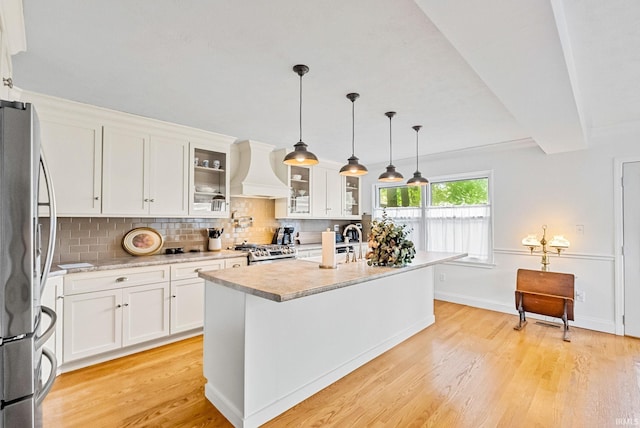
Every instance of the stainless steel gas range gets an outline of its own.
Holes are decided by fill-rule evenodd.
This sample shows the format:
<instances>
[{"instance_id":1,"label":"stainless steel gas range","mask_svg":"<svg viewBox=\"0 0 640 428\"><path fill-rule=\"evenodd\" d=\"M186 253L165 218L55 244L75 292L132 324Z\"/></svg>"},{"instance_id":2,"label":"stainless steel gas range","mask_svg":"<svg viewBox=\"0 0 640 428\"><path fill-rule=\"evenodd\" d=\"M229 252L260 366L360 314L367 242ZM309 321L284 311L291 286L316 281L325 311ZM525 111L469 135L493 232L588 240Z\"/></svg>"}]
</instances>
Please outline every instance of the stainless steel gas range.
<instances>
[{"instance_id":1,"label":"stainless steel gas range","mask_svg":"<svg viewBox=\"0 0 640 428\"><path fill-rule=\"evenodd\" d=\"M264 244L265 245L257 244L242 243L234 246L234 250L249 252L248 260L250 265L295 259L297 254L296 249L294 245Z\"/></svg>"}]
</instances>

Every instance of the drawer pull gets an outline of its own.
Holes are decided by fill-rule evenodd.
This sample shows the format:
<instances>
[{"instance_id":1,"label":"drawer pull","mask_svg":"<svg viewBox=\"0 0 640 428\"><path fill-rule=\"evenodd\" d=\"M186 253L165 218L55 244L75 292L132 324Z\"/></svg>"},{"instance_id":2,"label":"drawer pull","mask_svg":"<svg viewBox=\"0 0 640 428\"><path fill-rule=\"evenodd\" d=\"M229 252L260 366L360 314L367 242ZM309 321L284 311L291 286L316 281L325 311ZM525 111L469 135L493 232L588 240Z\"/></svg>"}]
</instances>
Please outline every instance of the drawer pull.
<instances>
[{"instance_id":1,"label":"drawer pull","mask_svg":"<svg viewBox=\"0 0 640 428\"><path fill-rule=\"evenodd\" d=\"M237 263L235 264L233 264L232 268L238 268L242 266L241 264Z\"/></svg>"},{"instance_id":2,"label":"drawer pull","mask_svg":"<svg viewBox=\"0 0 640 428\"><path fill-rule=\"evenodd\" d=\"M116 282L124 282L128 281L128 277L120 277L116 279Z\"/></svg>"},{"instance_id":3,"label":"drawer pull","mask_svg":"<svg viewBox=\"0 0 640 428\"><path fill-rule=\"evenodd\" d=\"M194 272L198 273L198 272L202 271L202 268L196 268L195 267Z\"/></svg>"},{"instance_id":4,"label":"drawer pull","mask_svg":"<svg viewBox=\"0 0 640 428\"><path fill-rule=\"evenodd\" d=\"M130 305L128 303L124 303L123 305L124 307L128 307Z\"/></svg>"},{"instance_id":5,"label":"drawer pull","mask_svg":"<svg viewBox=\"0 0 640 428\"><path fill-rule=\"evenodd\" d=\"M178 297L175 295L170 296L173 298L174 298Z\"/></svg>"}]
</instances>

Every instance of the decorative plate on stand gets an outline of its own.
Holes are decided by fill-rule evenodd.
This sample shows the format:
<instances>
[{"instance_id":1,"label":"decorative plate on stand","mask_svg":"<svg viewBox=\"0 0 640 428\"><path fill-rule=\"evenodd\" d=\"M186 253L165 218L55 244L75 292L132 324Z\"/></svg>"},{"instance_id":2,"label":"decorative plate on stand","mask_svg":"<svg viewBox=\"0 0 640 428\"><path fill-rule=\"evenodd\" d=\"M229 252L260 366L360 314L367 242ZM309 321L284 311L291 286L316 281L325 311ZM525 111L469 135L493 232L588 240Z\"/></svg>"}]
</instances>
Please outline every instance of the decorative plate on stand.
<instances>
[{"instance_id":1,"label":"decorative plate on stand","mask_svg":"<svg viewBox=\"0 0 640 428\"><path fill-rule=\"evenodd\" d=\"M163 245L163 238L157 230L148 227L134 228L126 234L123 239L122 244L123 249L133 256L143 256L156 254L160 251Z\"/></svg>"}]
</instances>

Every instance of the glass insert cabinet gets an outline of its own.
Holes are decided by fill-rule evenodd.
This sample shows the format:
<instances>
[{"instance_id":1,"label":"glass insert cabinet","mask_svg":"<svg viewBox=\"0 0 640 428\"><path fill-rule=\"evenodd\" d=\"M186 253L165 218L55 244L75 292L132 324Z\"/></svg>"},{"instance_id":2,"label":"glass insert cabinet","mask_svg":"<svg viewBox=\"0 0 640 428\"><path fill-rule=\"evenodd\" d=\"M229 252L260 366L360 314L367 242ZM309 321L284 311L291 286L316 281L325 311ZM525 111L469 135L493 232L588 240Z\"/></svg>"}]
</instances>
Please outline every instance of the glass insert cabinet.
<instances>
[{"instance_id":1,"label":"glass insert cabinet","mask_svg":"<svg viewBox=\"0 0 640 428\"><path fill-rule=\"evenodd\" d=\"M290 210L289 214L295 215L298 214L309 214L311 209L310 198L310 181L311 173L310 168L299 166L291 166L290 171Z\"/></svg>"},{"instance_id":2,"label":"glass insert cabinet","mask_svg":"<svg viewBox=\"0 0 640 428\"><path fill-rule=\"evenodd\" d=\"M229 155L228 150L217 151L205 145L191 143L191 172L190 176L191 192L190 214L206 217L229 217L229 180L228 161Z\"/></svg>"},{"instance_id":3,"label":"glass insert cabinet","mask_svg":"<svg viewBox=\"0 0 640 428\"><path fill-rule=\"evenodd\" d=\"M349 217L353 216L356 217L360 217L361 213L360 208L360 177L351 177L345 176L344 189L343 212L345 216Z\"/></svg>"}]
</instances>

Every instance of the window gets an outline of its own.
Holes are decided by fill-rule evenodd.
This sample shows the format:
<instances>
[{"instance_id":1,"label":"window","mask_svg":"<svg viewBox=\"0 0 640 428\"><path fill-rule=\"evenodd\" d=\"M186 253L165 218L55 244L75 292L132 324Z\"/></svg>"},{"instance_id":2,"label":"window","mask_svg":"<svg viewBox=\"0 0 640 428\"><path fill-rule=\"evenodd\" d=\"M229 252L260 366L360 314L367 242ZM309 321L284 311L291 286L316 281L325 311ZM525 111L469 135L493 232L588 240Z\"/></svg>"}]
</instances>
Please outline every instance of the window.
<instances>
[{"instance_id":1,"label":"window","mask_svg":"<svg viewBox=\"0 0 640 428\"><path fill-rule=\"evenodd\" d=\"M409 239L413 241L417 250L464 252L469 254L465 261L492 263L492 230L490 180L490 172L478 173L436 178L431 179L431 183L424 187L401 185L375 185L375 201L374 218L380 218L384 208L389 217L400 223L404 223L411 230Z\"/></svg>"},{"instance_id":2,"label":"window","mask_svg":"<svg viewBox=\"0 0 640 428\"><path fill-rule=\"evenodd\" d=\"M424 231L423 216L425 194L422 188L418 186L394 185L375 185L376 196L375 194L376 208L374 214L374 218L381 218L383 210L386 210L388 216L397 222L407 225L408 238L413 242L417 250L424 250Z\"/></svg>"},{"instance_id":3,"label":"window","mask_svg":"<svg viewBox=\"0 0 640 428\"><path fill-rule=\"evenodd\" d=\"M429 202L426 209L426 220L427 249L431 251L442 251L465 252L469 254L467 261L492 262L492 232L491 209L489 187L489 174L485 175L467 178L433 179L429 186Z\"/></svg>"}]
</instances>

